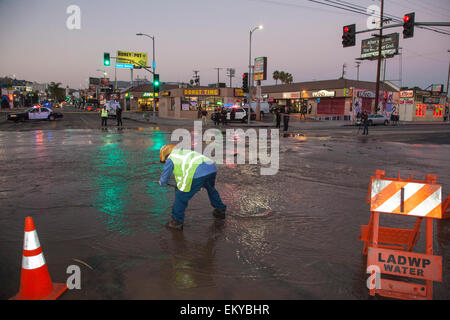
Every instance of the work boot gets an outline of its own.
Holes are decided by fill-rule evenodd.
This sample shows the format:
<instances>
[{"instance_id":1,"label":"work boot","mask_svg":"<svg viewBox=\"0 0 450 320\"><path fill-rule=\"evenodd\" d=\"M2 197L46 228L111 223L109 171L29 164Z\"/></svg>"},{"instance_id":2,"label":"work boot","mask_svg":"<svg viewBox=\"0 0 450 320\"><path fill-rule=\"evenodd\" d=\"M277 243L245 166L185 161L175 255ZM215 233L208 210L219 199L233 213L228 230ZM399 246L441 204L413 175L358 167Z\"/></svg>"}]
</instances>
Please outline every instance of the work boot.
<instances>
[{"instance_id":1,"label":"work boot","mask_svg":"<svg viewBox=\"0 0 450 320\"><path fill-rule=\"evenodd\" d=\"M213 212L213 216L216 218L221 219L225 219L225 211L220 209L215 208Z\"/></svg>"},{"instance_id":2,"label":"work boot","mask_svg":"<svg viewBox=\"0 0 450 320\"><path fill-rule=\"evenodd\" d=\"M183 223L181 223L175 219L174 218L170 218L172 219L168 222L167 222L165 226L168 228L179 230L183 230Z\"/></svg>"}]
</instances>

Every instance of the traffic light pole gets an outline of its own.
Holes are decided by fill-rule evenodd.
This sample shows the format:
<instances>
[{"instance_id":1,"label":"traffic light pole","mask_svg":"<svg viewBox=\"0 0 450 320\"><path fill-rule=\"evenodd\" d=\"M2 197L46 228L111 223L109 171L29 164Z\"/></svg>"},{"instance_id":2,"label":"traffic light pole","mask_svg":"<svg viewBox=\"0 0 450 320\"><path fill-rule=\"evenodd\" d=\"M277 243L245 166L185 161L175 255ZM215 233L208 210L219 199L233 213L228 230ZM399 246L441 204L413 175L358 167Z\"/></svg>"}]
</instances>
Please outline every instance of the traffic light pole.
<instances>
[{"instance_id":1,"label":"traffic light pole","mask_svg":"<svg viewBox=\"0 0 450 320\"><path fill-rule=\"evenodd\" d=\"M383 30L384 8L384 0L381 0L380 22L380 30L379 39L378 54L377 73L376 84L375 105L375 113L377 113L378 112L379 100L380 78L381 57L382 49Z\"/></svg>"},{"instance_id":2,"label":"traffic light pole","mask_svg":"<svg viewBox=\"0 0 450 320\"><path fill-rule=\"evenodd\" d=\"M251 102L252 98L251 85L252 84L251 80L252 76L251 69L251 43L253 30L250 30L249 45L249 78L248 85L249 90L248 97L249 95L248 104L248 108L247 117L248 125L250 125L251 111Z\"/></svg>"}]
</instances>

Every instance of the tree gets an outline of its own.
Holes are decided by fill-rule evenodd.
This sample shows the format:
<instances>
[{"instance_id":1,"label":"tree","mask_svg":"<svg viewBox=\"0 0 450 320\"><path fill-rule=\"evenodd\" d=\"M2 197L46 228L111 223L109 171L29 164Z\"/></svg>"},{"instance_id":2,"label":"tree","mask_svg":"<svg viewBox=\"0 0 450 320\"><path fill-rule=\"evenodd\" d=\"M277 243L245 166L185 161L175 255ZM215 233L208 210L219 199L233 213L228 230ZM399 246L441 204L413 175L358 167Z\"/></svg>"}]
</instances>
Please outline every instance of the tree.
<instances>
[{"instance_id":1,"label":"tree","mask_svg":"<svg viewBox=\"0 0 450 320\"><path fill-rule=\"evenodd\" d=\"M48 87L48 91L49 91L52 98L58 101L60 101L64 100L65 96L65 92L64 88L60 88L61 83L60 82L56 83L55 82L51 82Z\"/></svg>"},{"instance_id":2,"label":"tree","mask_svg":"<svg viewBox=\"0 0 450 320\"><path fill-rule=\"evenodd\" d=\"M277 85L277 81L280 80L280 72L277 70L276 69L273 73L273 78L276 82L276 86Z\"/></svg>"}]
</instances>

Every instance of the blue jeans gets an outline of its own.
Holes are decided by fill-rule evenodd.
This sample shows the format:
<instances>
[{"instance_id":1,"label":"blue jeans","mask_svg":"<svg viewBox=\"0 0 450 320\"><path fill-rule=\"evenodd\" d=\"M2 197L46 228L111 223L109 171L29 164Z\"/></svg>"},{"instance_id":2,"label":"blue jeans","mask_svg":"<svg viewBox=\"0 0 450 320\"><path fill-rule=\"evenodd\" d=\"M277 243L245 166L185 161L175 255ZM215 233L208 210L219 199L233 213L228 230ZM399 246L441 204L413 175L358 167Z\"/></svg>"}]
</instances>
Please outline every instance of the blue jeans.
<instances>
[{"instance_id":1,"label":"blue jeans","mask_svg":"<svg viewBox=\"0 0 450 320\"><path fill-rule=\"evenodd\" d=\"M218 192L215 187L216 172L208 175L197 178L192 180L191 190L188 192L183 192L177 189L176 188L174 205L172 211L172 217L179 222L183 223L185 214L185 209L187 208L188 202L203 186L207 190L210 202L213 207L222 210L226 211L226 205L222 201Z\"/></svg>"}]
</instances>

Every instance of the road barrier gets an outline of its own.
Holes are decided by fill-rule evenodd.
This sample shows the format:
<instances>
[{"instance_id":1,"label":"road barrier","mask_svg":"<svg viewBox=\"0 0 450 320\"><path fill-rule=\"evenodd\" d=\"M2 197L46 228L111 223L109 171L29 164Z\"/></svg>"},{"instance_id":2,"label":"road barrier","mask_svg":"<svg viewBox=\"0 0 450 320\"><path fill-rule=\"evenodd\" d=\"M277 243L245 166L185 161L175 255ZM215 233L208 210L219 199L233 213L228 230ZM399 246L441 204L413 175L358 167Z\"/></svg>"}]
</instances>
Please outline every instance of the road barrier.
<instances>
[{"instance_id":1,"label":"road barrier","mask_svg":"<svg viewBox=\"0 0 450 320\"><path fill-rule=\"evenodd\" d=\"M385 171L376 170L375 175L370 178L367 200L370 205L371 216L368 225L361 225L359 239L364 242L363 255L367 255L367 269L371 274L368 284L371 297L377 295L392 298L410 300L431 300L433 296L433 281L442 282L442 257L433 255L433 219L445 219L450 217L450 194L443 203L442 198L442 186L437 184L437 177L433 175L426 175L425 181L413 180L412 175L408 179L392 178L385 178ZM413 229L404 229L383 227L379 226L380 213L394 214L417 217ZM419 239L420 229L424 218L426 223L426 233L425 238L426 254L412 252ZM393 280L393 276L404 277L422 280L426 284ZM382 274L389 275L390 279L381 279Z\"/></svg>"},{"instance_id":2,"label":"road barrier","mask_svg":"<svg viewBox=\"0 0 450 320\"><path fill-rule=\"evenodd\" d=\"M52 283L40 244L36 230L33 221L31 217L26 217L25 222L25 229L24 242L20 286L19 293L9 300L56 300L67 288L66 283Z\"/></svg>"}]
</instances>

